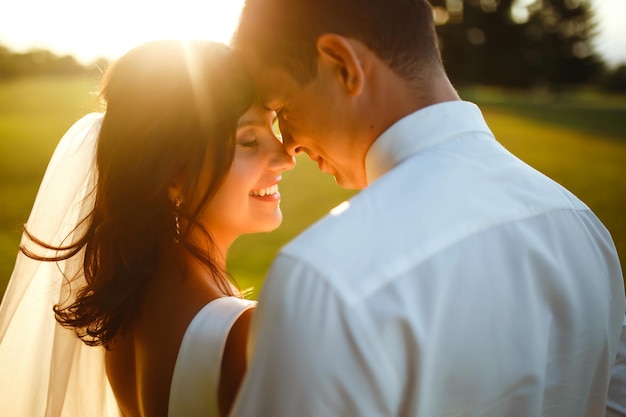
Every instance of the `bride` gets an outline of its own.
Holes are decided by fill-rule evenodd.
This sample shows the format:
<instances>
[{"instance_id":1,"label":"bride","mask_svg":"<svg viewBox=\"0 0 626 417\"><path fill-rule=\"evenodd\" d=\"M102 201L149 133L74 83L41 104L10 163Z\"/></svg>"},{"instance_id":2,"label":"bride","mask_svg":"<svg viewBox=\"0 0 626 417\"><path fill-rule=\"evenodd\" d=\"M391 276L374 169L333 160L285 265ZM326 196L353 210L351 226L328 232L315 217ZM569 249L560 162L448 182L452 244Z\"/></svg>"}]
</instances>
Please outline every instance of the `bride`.
<instances>
[{"instance_id":1,"label":"bride","mask_svg":"<svg viewBox=\"0 0 626 417\"><path fill-rule=\"evenodd\" d=\"M272 127L275 114L253 103L254 89L245 71L226 46L210 42L155 41L139 46L122 57L105 73L101 94L107 105L105 114L91 113L80 120L64 135L50 162L25 229L14 271L0 308L0 416L226 416L246 368L245 349L248 326L256 303L246 300L229 279L225 264L228 248L239 235L274 230L281 222L278 187L282 172L294 167L294 160L284 150Z\"/></svg>"}]
</instances>

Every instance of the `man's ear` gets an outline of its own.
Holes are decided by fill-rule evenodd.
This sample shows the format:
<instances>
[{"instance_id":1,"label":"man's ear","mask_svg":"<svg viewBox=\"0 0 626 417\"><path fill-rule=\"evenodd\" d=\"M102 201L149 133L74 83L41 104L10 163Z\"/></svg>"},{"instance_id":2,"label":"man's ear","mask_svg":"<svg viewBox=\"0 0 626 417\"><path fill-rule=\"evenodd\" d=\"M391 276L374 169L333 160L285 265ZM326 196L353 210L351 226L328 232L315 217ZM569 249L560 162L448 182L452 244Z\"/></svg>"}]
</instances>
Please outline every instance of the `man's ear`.
<instances>
[{"instance_id":1,"label":"man's ear","mask_svg":"<svg viewBox=\"0 0 626 417\"><path fill-rule=\"evenodd\" d=\"M362 64L356 51L352 44L344 37L334 34L323 34L317 40L316 47L322 63L330 66L333 72L350 95L359 95L362 91L364 86L365 78Z\"/></svg>"}]
</instances>

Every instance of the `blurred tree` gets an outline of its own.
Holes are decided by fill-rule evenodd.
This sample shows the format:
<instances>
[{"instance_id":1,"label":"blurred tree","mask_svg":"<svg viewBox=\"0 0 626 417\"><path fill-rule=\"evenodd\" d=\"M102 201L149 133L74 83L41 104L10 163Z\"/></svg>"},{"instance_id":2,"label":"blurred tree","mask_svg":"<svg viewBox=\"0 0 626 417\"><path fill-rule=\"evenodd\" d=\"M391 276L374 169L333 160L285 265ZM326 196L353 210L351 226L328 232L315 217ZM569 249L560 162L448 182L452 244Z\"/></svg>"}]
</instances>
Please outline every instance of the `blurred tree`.
<instances>
[{"instance_id":1,"label":"blurred tree","mask_svg":"<svg viewBox=\"0 0 626 417\"><path fill-rule=\"evenodd\" d=\"M80 75L89 74L91 73L71 55L58 56L49 51L41 49L34 49L24 53L15 53L0 44L0 78L9 78L27 75ZM105 59L99 59L96 64L106 67L108 64ZM90 67L94 68L95 64Z\"/></svg>"},{"instance_id":2,"label":"blurred tree","mask_svg":"<svg viewBox=\"0 0 626 417\"><path fill-rule=\"evenodd\" d=\"M445 65L452 80L458 85L476 84L499 85L514 87L545 86L557 88L567 85L588 83L594 81L603 68L602 60L594 53L591 43L596 27L589 0L432 0Z\"/></svg>"},{"instance_id":3,"label":"blurred tree","mask_svg":"<svg viewBox=\"0 0 626 417\"><path fill-rule=\"evenodd\" d=\"M605 81L604 86L606 91L613 93L626 93L626 64L622 64L613 71L609 73Z\"/></svg>"}]
</instances>

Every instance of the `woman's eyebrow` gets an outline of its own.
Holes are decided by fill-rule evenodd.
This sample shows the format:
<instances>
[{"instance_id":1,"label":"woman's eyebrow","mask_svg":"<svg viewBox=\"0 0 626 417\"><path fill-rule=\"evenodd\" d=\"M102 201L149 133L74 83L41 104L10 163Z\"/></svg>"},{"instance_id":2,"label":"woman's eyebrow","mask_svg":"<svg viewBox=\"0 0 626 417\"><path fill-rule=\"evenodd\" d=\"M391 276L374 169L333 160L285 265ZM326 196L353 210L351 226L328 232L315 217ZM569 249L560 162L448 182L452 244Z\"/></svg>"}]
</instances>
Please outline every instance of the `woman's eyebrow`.
<instances>
[{"instance_id":1,"label":"woman's eyebrow","mask_svg":"<svg viewBox=\"0 0 626 417\"><path fill-rule=\"evenodd\" d=\"M252 126L253 127L263 127L265 123L261 120L257 119L243 119L238 122L237 127L238 129L241 128Z\"/></svg>"}]
</instances>

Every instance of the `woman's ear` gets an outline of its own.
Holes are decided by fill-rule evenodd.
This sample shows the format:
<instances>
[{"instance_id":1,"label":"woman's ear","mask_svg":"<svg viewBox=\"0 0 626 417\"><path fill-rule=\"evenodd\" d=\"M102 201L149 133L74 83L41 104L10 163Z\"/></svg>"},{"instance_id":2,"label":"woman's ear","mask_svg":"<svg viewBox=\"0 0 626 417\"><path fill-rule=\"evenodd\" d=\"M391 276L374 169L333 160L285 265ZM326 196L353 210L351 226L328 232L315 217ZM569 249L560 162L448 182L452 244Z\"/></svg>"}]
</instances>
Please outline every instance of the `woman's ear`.
<instances>
[{"instance_id":1,"label":"woman's ear","mask_svg":"<svg viewBox=\"0 0 626 417\"><path fill-rule=\"evenodd\" d=\"M168 198L170 202L173 206L177 206L181 205L184 201L183 200L182 191L180 185L175 183L173 183L168 186Z\"/></svg>"},{"instance_id":2,"label":"woman's ear","mask_svg":"<svg viewBox=\"0 0 626 417\"><path fill-rule=\"evenodd\" d=\"M180 206L185 202L185 187L188 178L186 173L182 172L175 175L170 181L167 187L168 199L172 205L176 205L177 201Z\"/></svg>"},{"instance_id":3,"label":"woman's ear","mask_svg":"<svg viewBox=\"0 0 626 417\"><path fill-rule=\"evenodd\" d=\"M363 90L365 79L363 67L358 54L352 42L342 36L334 34L323 34L317 40L316 46L320 59L322 65L329 66L349 95L359 95Z\"/></svg>"}]
</instances>

